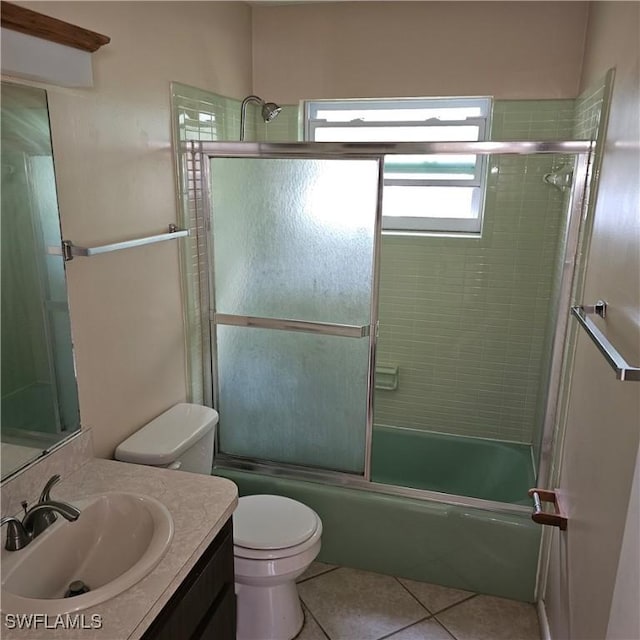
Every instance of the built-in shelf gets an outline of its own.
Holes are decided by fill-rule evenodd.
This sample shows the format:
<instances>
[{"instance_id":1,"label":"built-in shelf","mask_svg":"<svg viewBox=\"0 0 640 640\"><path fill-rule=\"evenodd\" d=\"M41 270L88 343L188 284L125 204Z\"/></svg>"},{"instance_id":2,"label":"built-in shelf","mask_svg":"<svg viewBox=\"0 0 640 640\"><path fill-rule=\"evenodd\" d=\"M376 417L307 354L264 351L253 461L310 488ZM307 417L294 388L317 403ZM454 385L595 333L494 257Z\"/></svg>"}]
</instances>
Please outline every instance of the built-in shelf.
<instances>
[{"instance_id":1,"label":"built-in shelf","mask_svg":"<svg viewBox=\"0 0 640 640\"><path fill-rule=\"evenodd\" d=\"M102 34L88 30L66 22L2 0L1 5L1 26L6 29L16 31L67 46L89 52L95 52L102 46L110 42L110 38Z\"/></svg>"}]
</instances>

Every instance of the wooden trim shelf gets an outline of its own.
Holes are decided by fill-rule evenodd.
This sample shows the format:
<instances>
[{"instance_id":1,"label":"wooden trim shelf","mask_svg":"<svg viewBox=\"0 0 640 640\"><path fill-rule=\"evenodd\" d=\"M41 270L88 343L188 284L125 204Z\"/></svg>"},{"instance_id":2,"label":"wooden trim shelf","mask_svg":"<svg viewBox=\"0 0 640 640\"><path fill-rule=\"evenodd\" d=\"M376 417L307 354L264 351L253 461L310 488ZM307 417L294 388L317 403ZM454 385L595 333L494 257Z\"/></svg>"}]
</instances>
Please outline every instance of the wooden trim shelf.
<instances>
[{"instance_id":1,"label":"wooden trim shelf","mask_svg":"<svg viewBox=\"0 0 640 640\"><path fill-rule=\"evenodd\" d=\"M102 46L110 42L110 37L77 26L63 21L2 0L1 5L1 27L78 49L89 52L95 52Z\"/></svg>"}]
</instances>

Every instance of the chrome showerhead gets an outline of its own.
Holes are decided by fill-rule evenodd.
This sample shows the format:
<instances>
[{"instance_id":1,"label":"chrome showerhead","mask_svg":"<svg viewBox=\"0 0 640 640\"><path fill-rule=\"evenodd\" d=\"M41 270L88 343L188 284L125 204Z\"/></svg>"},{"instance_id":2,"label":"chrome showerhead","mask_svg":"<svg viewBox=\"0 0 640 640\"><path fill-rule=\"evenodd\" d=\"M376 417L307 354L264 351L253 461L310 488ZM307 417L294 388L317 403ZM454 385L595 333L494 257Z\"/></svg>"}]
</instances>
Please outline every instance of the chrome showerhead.
<instances>
[{"instance_id":1,"label":"chrome showerhead","mask_svg":"<svg viewBox=\"0 0 640 640\"><path fill-rule=\"evenodd\" d=\"M281 107L276 104L272 102L267 102L263 104L261 112L263 119L265 123L271 122L272 120L276 118L281 111Z\"/></svg>"},{"instance_id":2,"label":"chrome showerhead","mask_svg":"<svg viewBox=\"0 0 640 640\"><path fill-rule=\"evenodd\" d=\"M241 107L240 141L244 140L245 130L245 119L246 107L249 102L255 102L261 105L261 111L262 117L265 123L270 122L277 117L281 110L281 107L272 102L266 102L258 96L250 95L243 100Z\"/></svg>"}]
</instances>

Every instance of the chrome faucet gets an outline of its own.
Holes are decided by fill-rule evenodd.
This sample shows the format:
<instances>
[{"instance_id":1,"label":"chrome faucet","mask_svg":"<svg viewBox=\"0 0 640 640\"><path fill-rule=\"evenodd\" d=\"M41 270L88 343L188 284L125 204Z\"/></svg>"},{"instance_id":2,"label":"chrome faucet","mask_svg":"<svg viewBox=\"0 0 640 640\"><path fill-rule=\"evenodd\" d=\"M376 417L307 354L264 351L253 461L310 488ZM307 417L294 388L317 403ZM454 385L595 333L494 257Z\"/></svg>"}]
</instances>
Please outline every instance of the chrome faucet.
<instances>
[{"instance_id":1,"label":"chrome faucet","mask_svg":"<svg viewBox=\"0 0 640 640\"><path fill-rule=\"evenodd\" d=\"M28 510L26 501L22 503L25 514L22 521L14 517L7 517L0 519L0 527L6 524L8 528L5 548L10 551L15 551L23 548L56 521L56 512L63 516L66 520L71 521L77 520L81 512L73 505L63 502L51 500L49 494L51 487L59 481L60 477L56 474L50 478L43 490L38 503Z\"/></svg>"}]
</instances>

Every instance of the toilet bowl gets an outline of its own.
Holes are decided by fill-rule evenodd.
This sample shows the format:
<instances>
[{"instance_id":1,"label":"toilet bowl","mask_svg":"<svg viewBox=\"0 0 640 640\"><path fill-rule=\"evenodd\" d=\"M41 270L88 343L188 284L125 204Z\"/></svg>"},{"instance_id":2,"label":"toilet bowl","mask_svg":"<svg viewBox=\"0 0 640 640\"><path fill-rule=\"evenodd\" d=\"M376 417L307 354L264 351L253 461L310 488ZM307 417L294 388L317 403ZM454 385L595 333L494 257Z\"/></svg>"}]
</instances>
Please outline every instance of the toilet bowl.
<instances>
[{"instance_id":1,"label":"toilet bowl","mask_svg":"<svg viewBox=\"0 0 640 640\"><path fill-rule=\"evenodd\" d=\"M291 640L300 632L304 619L295 580L304 572L319 553L321 545L322 523L317 514L306 505L286 497L271 495L254 495L240 498L238 507L234 514L234 561L237 603L237 640Z\"/></svg>"}]
</instances>

